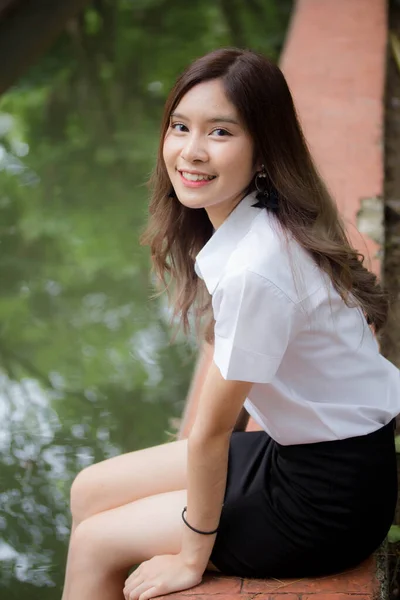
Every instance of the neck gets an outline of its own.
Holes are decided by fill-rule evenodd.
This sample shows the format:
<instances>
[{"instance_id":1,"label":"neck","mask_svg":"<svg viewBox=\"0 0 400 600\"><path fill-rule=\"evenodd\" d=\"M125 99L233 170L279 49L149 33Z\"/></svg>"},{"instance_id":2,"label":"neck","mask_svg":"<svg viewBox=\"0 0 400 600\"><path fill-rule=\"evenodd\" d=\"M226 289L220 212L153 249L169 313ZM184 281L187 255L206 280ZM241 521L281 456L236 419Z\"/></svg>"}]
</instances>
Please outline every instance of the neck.
<instances>
[{"instance_id":1,"label":"neck","mask_svg":"<svg viewBox=\"0 0 400 600\"><path fill-rule=\"evenodd\" d=\"M222 204L218 204L210 206L205 209L210 220L215 230L217 230L223 223L233 211L243 198L245 196L241 195L240 196L231 201Z\"/></svg>"}]
</instances>

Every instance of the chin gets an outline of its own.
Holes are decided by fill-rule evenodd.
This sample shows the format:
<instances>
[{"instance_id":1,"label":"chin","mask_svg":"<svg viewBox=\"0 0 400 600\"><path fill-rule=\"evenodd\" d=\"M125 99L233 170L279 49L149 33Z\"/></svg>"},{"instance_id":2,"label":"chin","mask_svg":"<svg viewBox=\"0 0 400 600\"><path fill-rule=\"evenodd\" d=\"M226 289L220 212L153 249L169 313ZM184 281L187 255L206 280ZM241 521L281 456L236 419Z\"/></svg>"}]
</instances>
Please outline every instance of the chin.
<instances>
[{"instance_id":1,"label":"chin","mask_svg":"<svg viewBox=\"0 0 400 600\"><path fill-rule=\"evenodd\" d=\"M186 190L179 190L175 186L175 192L178 199L180 203L190 208L202 208L207 203L204 198L199 197L199 195L195 193L195 194L191 193Z\"/></svg>"},{"instance_id":2,"label":"chin","mask_svg":"<svg viewBox=\"0 0 400 600\"><path fill-rule=\"evenodd\" d=\"M188 208L195 209L205 208L204 207L204 203L203 203L199 201L184 199L180 196L177 194L178 201L184 206Z\"/></svg>"}]
</instances>

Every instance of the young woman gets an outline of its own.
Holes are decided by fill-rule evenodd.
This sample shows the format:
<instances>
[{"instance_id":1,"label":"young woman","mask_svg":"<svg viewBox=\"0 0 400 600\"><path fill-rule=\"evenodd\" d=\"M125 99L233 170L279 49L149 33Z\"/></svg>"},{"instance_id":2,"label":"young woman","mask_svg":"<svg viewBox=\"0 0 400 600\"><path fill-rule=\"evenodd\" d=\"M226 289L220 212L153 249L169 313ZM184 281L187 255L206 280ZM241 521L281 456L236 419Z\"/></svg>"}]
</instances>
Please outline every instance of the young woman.
<instances>
[{"instance_id":1,"label":"young woman","mask_svg":"<svg viewBox=\"0 0 400 600\"><path fill-rule=\"evenodd\" d=\"M72 487L73 526L63 600L120 600L144 600L197 585L206 568L244 577L299 577L331 573L359 563L381 544L393 519L397 492L393 418L400 412L399 370L381 356L375 336L385 323L388 302L374 275L364 268L361 257L349 244L335 206L313 164L297 119L290 92L279 68L255 52L223 48L196 61L180 76L166 104L150 209L151 216L144 241L150 244L155 270L173 292L172 302L186 329L191 315L203 318L205 340L213 345L213 359L201 391L198 411L189 438L114 458L80 472ZM232 432L243 405L262 428L259 432ZM140 565L128 578L128 569Z\"/></svg>"}]
</instances>

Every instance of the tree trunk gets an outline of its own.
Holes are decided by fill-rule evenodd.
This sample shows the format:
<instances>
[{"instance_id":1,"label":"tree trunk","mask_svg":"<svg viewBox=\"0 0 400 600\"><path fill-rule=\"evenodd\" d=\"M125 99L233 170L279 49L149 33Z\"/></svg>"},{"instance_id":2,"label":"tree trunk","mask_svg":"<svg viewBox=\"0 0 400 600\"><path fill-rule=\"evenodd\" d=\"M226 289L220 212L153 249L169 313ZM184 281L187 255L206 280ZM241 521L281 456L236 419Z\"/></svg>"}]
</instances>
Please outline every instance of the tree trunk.
<instances>
[{"instance_id":1,"label":"tree trunk","mask_svg":"<svg viewBox=\"0 0 400 600\"><path fill-rule=\"evenodd\" d=\"M225 19L228 26L232 42L232 45L242 48L246 47L246 40L241 21L240 9L238 7L237 3L232 0L220 0L220 5L222 13Z\"/></svg>"},{"instance_id":2,"label":"tree trunk","mask_svg":"<svg viewBox=\"0 0 400 600\"><path fill-rule=\"evenodd\" d=\"M0 95L10 88L27 69L32 64L46 51L62 31L67 21L77 13L87 4L89 0L22 0L13 6L9 4L9 9L0 21L0 54L2 58L0 72ZM5 0L0 5L0 11L2 5L6 6Z\"/></svg>"}]
</instances>

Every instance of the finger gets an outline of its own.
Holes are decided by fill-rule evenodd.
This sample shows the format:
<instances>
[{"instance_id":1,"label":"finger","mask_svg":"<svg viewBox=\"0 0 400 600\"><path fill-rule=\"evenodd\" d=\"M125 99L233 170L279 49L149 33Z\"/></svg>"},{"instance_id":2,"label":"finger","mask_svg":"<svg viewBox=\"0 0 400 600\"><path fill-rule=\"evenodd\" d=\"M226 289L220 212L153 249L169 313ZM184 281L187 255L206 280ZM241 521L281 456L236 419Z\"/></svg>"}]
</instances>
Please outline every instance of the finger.
<instances>
[{"instance_id":1,"label":"finger","mask_svg":"<svg viewBox=\"0 0 400 600\"><path fill-rule=\"evenodd\" d=\"M123 589L123 593L126 599L127 600L129 599L129 595L130 593L135 591L137 588L145 582L142 580L132 584L132 582L127 581Z\"/></svg>"},{"instance_id":2,"label":"finger","mask_svg":"<svg viewBox=\"0 0 400 600\"><path fill-rule=\"evenodd\" d=\"M136 578L141 575L141 566L143 565L139 565L135 570L131 572L131 573L127 579L126 581L133 580Z\"/></svg>"},{"instance_id":3,"label":"finger","mask_svg":"<svg viewBox=\"0 0 400 600\"><path fill-rule=\"evenodd\" d=\"M138 600L141 594L149 590L149 589L154 587L154 584L151 583L147 581L143 581L145 582L141 582L139 585L132 587L131 585L130 590L128 594L128 599L131 600Z\"/></svg>"},{"instance_id":4,"label":"finger","mask_svg":"<svg viewBox=\"0 0 400 600\"><path fill-rule=\"evenodd\" d=\"M160 595L162 595L162 593L157 587L153 587L148 590L140 595L138 600L149 600Z\"/></svg>"},{"instance_id":5,"label":"finger","mask_svg":"<svg viewBox=\"0 0 400 600\"><path fill-rule=\"evenodd\" d=\"M136 571L132 573L131 573L129 577L125 580L125 586L136 582L139 581L143 581L144 579L143 575L141 573L137 573Z\"/></svg>"}]
</instances>

